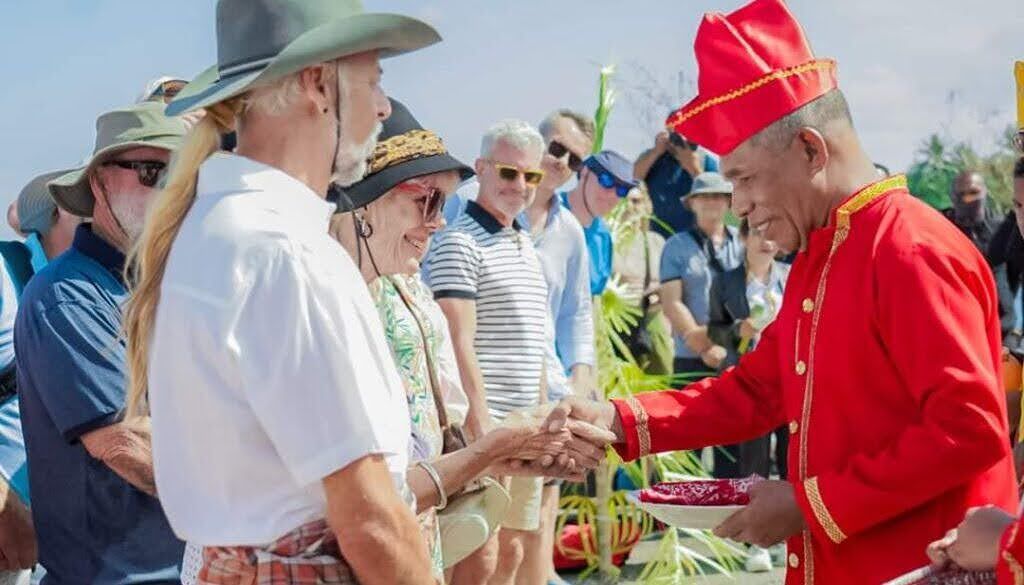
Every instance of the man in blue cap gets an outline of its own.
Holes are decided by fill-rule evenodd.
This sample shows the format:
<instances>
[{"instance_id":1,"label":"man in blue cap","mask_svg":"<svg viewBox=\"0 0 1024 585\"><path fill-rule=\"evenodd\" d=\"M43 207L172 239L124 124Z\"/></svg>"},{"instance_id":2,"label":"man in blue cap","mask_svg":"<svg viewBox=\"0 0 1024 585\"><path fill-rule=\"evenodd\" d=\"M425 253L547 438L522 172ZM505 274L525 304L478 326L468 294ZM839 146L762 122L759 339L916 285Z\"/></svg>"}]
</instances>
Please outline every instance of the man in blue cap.
<instances>
[{"instance_id":1,"label":"man in blue cap","mask_svg":"<svg viewBox=\"0 0 1024 585\"><path fill-rule=\"evenodd\" d=\"M584 161L577 186L564 196L564 203L572 212L583 228L589 252L591 268L591 294L595 296L602 294L606 286L612 270L613 253L611 232L602 217L611 211L638 183L633 176L633 165L619 153L609 150L604 150L589 157Z\"/></svg>"}]
</instances>

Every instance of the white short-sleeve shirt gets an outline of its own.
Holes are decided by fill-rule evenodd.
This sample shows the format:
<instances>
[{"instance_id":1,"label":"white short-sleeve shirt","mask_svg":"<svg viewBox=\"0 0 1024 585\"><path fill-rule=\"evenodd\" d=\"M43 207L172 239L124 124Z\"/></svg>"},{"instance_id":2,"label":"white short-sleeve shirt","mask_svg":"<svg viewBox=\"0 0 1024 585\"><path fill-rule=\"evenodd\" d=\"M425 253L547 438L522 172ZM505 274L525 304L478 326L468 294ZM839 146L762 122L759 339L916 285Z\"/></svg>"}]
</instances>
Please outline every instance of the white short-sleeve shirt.
<instances>
[{"instance_id":1,"label":"white short-sleeve shirt","mask_svg":"<svg viewBox=\"0 0 1024 585\"><path fill-rule=\"evenodd\" d=\"M384 338L382 326L361 275L344 249L328 235L328 221L334 208L300 182L278 170L236 155L215 155L201 166L196 198L171 249L162 285L148 367L156 481L162 504L177 535L202 546L267 544L305 523L326 517L326 501L321 479L371 453L385 456L397 487L404 487L410 431L405 393Z\"/></svg>"}]
</instances>

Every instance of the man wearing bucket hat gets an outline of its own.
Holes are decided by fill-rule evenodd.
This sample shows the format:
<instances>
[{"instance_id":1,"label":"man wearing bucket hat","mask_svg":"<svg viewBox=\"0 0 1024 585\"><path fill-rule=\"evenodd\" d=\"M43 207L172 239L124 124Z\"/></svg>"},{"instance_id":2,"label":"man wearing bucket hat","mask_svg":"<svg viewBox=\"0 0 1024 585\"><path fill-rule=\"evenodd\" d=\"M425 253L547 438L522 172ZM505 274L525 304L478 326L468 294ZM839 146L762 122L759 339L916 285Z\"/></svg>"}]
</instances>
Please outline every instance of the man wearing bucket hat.
<instances>
[{"instance_id":1,"label":"man wearing bucket hat","mask_svg":"<svg viewBox=\"0 0 1024 585\"><path fill-rule=\"evenodd\" d=\"M611 233L603 218L639 183L632 176L632 164L619 153L609 150L605 150L586 158L580 171L578 185L563 198L563 204L570 209L583 228L590 258L590 286L592 295L597 296L603 292L611 275L613 253Z\"/></svg>"},{"instance_id":2,"label":"man wearing bucket hat","mask_svg":"<svg viewBox=\"0 0 1024 585\"><path fill-rule=\"evenodd\" d=\"M602 423L619 434L618 450L627 460L657 452L746 441L787 423L790 434L789 481L762 481L750 491L750 504L715 529L718 535L764 546L788 540L788 584L884 583L923 564L923 547L959 522L970 507L992 503L1007 511L1016 510L1017 498L1007 430L1005 400L999 384L1000 344L996 292L984 259L958 229L908 192L904 176L879 179L854 130L846 102L837 87L834 60L815 58L798 23L781 0L755 0L732 14L709 13L701 23L694 45L701 70L698 97L669 118L670 127L720 154L723 175L734 183L733 208L756 231L785 250L797 252L777 320L765 330L758 346L722 376L675 391L648 393L606 405L569 399L552 412L554 427L569 416Z\"/></svg>"},{"instance_id":3,"label":"man wearing bucket hat","mask_svg":"<svg viewBox=\"0 0 1024 585\"><path fill-rule=\"evenodd\" d=\"M726 225L725 220L734 186L716 172L704 172L695 177L690 193L681 198L683 204L694 213L695 224L669 238L662 253L659 271L662 283L662 295L665 313L671 324L675 338L674 373L689 375L714 372L726 357L726 349L712 342L707 333L711 282L716 275L735 268L742 262L743 248L736 228ZM725 463L724 459L716 459L716 463Z\"/></svg>"},{"instance_id":4,"label":"man wearing bucket hat","mask_svg":"<svg viewBox=\"0 0 1024 585\"><path fill-rule=\"evenodd\" d=\"M85 167L60 176L47 183L56 204L79 217L91 217L93 222L79 225L70 249L33 276L23 293L15 326L15 348L22 427L28 456L31 509L38 536L40 564L48 571L43 583L145 583L177 581L183 545L173 534L155 494L148 421L123 420L126 374L124 344L120 336L122 304L128 295L123 276L124 254L141 229L146 206L169 159L185 133L184 123L163 115L164 104L147 103L109 112L98 118L95 151Z\"/></svg>"},{"instance_id":5,"label":"man wearing bucket hat","mask_svg":"<svg viewBox=\"0 0 1024 585\"><path fill-rule=\"evenodd\" d=\"M433 582L429 558L411 509L403 498L408 454L409 423L405 395L369 293L349 255L327 234L333 206L324 200L332 180L347 186L362 177L390 107L380 87L380 59L424 47L440 40L433 28L407 16L365 13L356 0L220 0L217 5L217 65L186 86L168 106L169 116L205 108L206 114L191 132L152 211L130 265L138 279L126 316L131 381L130 412L152 412L157 485L170 521L180 536L205 548L199 582L216 583L273 574L273 584L309 580L397 584ZM220 136L237 127L237 154L216 154Z\"/></svg>"}]
</instances>

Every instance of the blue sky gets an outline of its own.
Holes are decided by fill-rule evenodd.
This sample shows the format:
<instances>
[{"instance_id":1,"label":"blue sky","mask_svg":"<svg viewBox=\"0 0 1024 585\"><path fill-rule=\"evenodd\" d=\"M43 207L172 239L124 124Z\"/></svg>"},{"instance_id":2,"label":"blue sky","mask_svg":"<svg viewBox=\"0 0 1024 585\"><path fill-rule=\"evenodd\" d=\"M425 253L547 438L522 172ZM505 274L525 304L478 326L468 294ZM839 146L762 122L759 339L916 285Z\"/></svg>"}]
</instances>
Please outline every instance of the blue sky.
<instances>
[{"instance_id":1,"label":"blue sky","mask_svg":"<svg viewBox=\"0 0 1024 585\"><path fill-rule=\"evenodd\" d=\"M605 143L632 158L651 143L666 104L691 98L696 69L691 46L701 14L709 10L730 11L742 2L714 0L421 0L364 0L368 10L408 13L432 22L446 39L439 46L385 62L385 86L390 94L406 103L423 124L439 132L454 153L470 163L478 150L481 131L500 118L517 117L536 123L551 109L569 106L589 113L594 110L598 68L615 63L619 96ZM1012 61L1024 58L1024 13L1017 0L791 0L790 6L804 26L817 54L839 60L840 85L848 95L861 136L873 157L899 170L909 164L922 138L936 130L972 141L984 151L995 131L1013 121ZM214 0L1 0L0 50L4 56L0 65L0 203L7 204L34 174L77 163L91 151L97 114L133 101L147 80L163 74L191 76L215 61ZM3 224L0 238L11 234Z\"/></svg>"}]
</instances>

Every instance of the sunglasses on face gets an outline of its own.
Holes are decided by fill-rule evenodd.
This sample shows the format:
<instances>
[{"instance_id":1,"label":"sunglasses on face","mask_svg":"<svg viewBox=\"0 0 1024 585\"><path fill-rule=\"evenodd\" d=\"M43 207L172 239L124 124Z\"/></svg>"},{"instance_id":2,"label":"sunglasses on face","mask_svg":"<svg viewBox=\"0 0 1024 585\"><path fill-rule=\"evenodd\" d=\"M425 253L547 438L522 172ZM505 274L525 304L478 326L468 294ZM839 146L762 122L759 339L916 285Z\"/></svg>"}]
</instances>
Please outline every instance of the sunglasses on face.
<instances>
[{"instance_id":1,"label":"sunglasses on face","mask_svg":"<svg viewBox=\"0 0 1024 585\"><path fill-rule=\"evenodd\" d=\"M424 197L422 203L416 202L422 206L424 223L431 223L437 220L441 214L445 199L445 194L439 189L432 187L410 183L404 183L399 186L400 190Z\"/></svg>"},{"instance_id":2,"label":"sunglasses on face","mask_svg":"<svg viewBox=\"0 0 1024 585\"><path fill-rule=\"evenodd\" d=\"M673 132L669 138L669 143L676 147L685 148L689 150L696 151L698 146L695 142L687 140L678 134Z\"/></svg>"},{"instance_id":3,"label":"sunglasses on face","mask_svg":"<svg viewBox=\"0 0 1024 585\"><path fill-rule=\"evenodd\" d=\"M557 159L561 159L568 153L569 156L567 166L574 172L579 171L583 163L582 159L558 141L552 140L549 145L548 149L548 153Z\"/></svg>"},{"instance_id":4,"label":"sunglasses on face","mask_svg":"<svg viewBox=\"0 0 1024 585\"><path fill-rule=\"evenodd\" d=\"M167 164L161 161L141 161L119 160L113 160L102 163L103 167L115 166L123 169L136 171L138 182L144 186L151 188L156 186L165 171Z\"/></svg>"},{"instance_id":5,"label":"sunglasses on face","mask_svg":"<svg viewBox=\"0 0 1024 585\"><path fill-rule=\"evenodd\" d=\"M628 195L632 188L631 186L620 183L614 176L606 171L600 171L596 173L600 185L605 188L614 188L617 196L620 198L624 198Z\"/></svg>"},{"instance_id":6,"label":"sunglasses on face","mask_svg":"<svg viewBox=\"0 0 1024 585\"><path fill-rule=\"evenodd\" d=\"M522 170L517 167L496 162L490 161L497 171L500 178L506 181L516 181L521 173L527 185L534 186L538 185L542 180L544 176L544 172L538 169L534 169Z\"/></svg>"}]
</instances>

